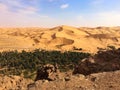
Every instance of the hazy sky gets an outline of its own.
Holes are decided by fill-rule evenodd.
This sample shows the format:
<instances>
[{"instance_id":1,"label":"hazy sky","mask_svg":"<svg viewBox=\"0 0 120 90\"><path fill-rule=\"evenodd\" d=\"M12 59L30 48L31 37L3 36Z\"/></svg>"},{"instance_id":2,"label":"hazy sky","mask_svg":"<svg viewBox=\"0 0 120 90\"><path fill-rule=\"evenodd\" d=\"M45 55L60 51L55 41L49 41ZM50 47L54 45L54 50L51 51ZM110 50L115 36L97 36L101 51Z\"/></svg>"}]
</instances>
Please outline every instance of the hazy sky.
<instances>
[{"instance_id":1,"label":"hazy sky","mask_svg":"<svg viewBox=\"0 0 120 90\"><path fill-rule=\"evenodd\" d=\"M34 27L32 26L47 27L52 27L62 25L82 26L120 26L120 0L0 0L0 26L4 27L9 26L14 27L23 26Z\"/></svg>"}]
</instances>

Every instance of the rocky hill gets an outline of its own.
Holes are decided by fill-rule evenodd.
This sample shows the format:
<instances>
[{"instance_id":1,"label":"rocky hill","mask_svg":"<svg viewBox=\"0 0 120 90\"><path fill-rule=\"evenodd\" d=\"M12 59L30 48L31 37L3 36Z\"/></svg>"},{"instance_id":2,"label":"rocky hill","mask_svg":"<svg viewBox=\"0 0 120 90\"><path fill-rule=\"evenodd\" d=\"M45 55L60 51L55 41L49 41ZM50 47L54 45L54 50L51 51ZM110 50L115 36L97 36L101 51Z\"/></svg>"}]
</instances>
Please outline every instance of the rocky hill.
<instances>
[{"instance_id":1,"label":"rocky hill","mask_svg":"<svg viewBox=\"0 0 120 90\"><path fill-rule=\"evenodd\" d=\"M40 48L48 50L81 50L87 52L91 52L93 53L97 51L99 47L100 48L105 48L108 46L114 46L119 47L120 45L120 27L101 27L91 28L83 27L79 28L68 26L58 26L60 27L50 28L0 28L0 51L7 50L16 50L14 49L21 50L32 50L38 48Z\"/></svg>"}]
</instances>

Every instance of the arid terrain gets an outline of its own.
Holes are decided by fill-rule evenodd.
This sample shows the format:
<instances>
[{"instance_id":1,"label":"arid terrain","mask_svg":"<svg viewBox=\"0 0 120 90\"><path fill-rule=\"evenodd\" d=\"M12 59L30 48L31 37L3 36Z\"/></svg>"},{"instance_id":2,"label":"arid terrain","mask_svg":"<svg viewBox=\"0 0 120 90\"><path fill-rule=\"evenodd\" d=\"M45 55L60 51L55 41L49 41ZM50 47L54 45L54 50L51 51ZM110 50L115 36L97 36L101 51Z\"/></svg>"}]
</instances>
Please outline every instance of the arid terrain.
<instances>
[{"instance_id":1,"label":"arid terrain","mask_svg":"<svg viewBox=\"0 0 120 90\"><path fill-rule=\"evenodd\" d=\"M0 55L1 65L0 69L1 73L6 73L4 74L0 74L0 90L120 90L120 50L119 45L120 47L120 27L101 27L91 28L83 27L79 28L68 26L57 26L59 27L51 28L0 28L0 52L3 52ZM57 63L58 64L48 64L53 61L54 61L58 59L60 61L62 57L64 57L65 65L68 65L70 61L67 62L65 56L69 57L69 55L74 56L74 59L70 65L73 64L73 61L78 60L76 64L74 62L73 68L66 71L61 72L60 70L59 63L61 64L61 62ZM34 66L33 74L34 73L35 74L35 78L24 77L22 72L24 72L30 74L30 70L31 72ZM60 52L51 52L53 53L47 52L48 50L70 51L74 51L73 54L69 54L70 52L66 54L62 52L62 54ZM41 63L42 58L46 60L48 59L49 63L47 61L47 64L39 66L40 65L35 63ZM81 57L85 57L85 53L80 53L80 50L82 52L88 52L91 54L86 56L86 58L78 59L77 56L81 55ZM17 73L14 76L12 72L10 74L6 72L11 70L15 71L13 72L18 72L21 70L21 72L17 77ZM17 51L26 50L21 53L16 51L14 52L4 52L2 51L8 51L10 50L19 50ZM53 56L55 60L51 60L49 61L50 56ZM41 51L39 51L34 49L43 49L45 50ZM27 51L32 51L32 49L36 51L30 52L24 52ZM35 58L34 59L34 60L29 56L30 55ZM20 65L21 65L20 68L16 66ZM60 56L60 53L61 57L56 57L58 56L56 55ZM28 68L27 67L27 66L32 66ZM48 55L48 56L46 59L47 54ZM27 61L25 60L29 60L29 62ZM22 61L26 61L25 63ZM47 53L46 55L45 52Z\"/></svg>"},{"instance_id":2,"label":"arid terrain","mask_svg":"<svg viewBox=\"0 0 120 90\"><path fill-rule=\"evenodd\" d=\"M0 28L0 51L11 50L32 50L38 48L49 50L72 50L75 48L81 48L83 52L84 51L87 52L91 52L93 53L97 51L99 47L100 48L105 48L108 46L112 46L119 47L120 45L120 27L101 27L91 28L83 27L79 28L68 26L58 26L60 27L50 28Z\"/></svg>"},{"instance_id":3,"label":"arid terrain","mask_svg":"<svg viewBox=\"0 0 120 90\"><path fill-rule=\"evenodd\" d=\"M62 73L56 74L58 75L56 80L52 81L44 80L45 79L41 80L33 81L33 80L22 78L24 77L16 76L0 76L0 90L119 90L120 88L120 78L119 80L120 75L120 71L116 71L112 72L108 72L96 73L85 76L81 74L72 75L71 72Z\"/></svg>"}]
</instances>

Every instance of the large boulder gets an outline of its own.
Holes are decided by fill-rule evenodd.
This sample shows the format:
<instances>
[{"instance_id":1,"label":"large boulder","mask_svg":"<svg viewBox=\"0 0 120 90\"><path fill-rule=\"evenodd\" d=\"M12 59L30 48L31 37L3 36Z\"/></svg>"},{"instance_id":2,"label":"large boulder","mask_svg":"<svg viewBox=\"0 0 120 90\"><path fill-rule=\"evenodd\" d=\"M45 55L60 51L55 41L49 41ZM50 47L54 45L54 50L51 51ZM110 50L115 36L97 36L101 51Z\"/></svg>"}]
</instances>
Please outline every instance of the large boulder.
<instances>
[{"instance_id":1,"label":"large boulder","mask_svg":"<svg viewBox=\"0 0 120 90\"><path fill-rule=\"evenodd\" d=\"M87 75L92 73L105 72L111 71L120 70L120 49L115 49L117 50L110 50L98 52L94 57L87 58L83 60L82 60L76 65L75 66L73 73L74 74L78 74L76 73L81 74Z\"/></svg>"},{"instance_id":2,"label":"large boulder","mask_svg":"<svg viewBox=\"0 0 120 90\"><path fill-rule=\"evenodd\" d=\"M51 81L56 79L55 75L56 77L56 75L59 71L57 65L56 65L47 64L43 66L37 70L37 75L35 81L40 80L41 80L45 79Z\"/></svg>"}]
</instances>

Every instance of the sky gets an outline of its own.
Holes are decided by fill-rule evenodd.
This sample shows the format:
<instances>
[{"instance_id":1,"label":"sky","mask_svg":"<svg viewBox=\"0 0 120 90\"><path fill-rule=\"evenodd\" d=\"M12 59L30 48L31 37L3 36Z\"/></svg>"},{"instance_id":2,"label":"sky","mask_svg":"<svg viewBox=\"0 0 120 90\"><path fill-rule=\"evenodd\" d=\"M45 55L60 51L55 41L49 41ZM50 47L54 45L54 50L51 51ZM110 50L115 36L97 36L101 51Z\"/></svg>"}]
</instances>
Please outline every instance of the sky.
<instances>
[{"instance_id":1,"label":"sky","mask_svg":"<svg viewBox=\"0 0 120 90\"><path fill-rule=\"evenodd\" d=\"M79 27L87 27L106 26L120 26L120 0L0 0L0 27L53 27L63 25L67 25Z\"/></svg>"}]
</instances>

